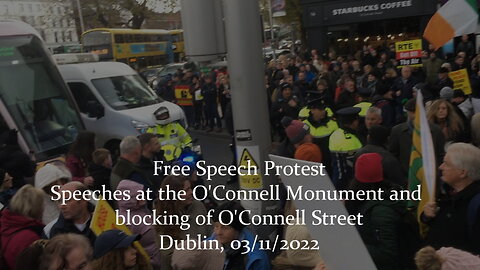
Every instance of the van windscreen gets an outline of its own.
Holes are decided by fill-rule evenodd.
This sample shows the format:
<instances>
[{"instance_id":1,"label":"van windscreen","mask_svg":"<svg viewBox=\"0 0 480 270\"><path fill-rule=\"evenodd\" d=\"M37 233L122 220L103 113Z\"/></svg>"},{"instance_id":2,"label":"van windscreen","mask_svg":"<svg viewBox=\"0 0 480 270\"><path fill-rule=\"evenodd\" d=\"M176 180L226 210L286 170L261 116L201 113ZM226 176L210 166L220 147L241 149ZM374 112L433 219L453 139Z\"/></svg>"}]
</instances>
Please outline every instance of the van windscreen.
<instances>
[{"instance_id":1,"label":"van windscreen","mask_svg":"<svg viewBox=\"0 0 480 270\"><path fill-rule=\"evenodd\" d=\"M162 102L163 100L155 94L141 78L137 75L130 75L126 76L118 76L91 80L93 84L107 104L116 110L122 110L136 108L156 104Z\"/></svg>"}]
</instances>

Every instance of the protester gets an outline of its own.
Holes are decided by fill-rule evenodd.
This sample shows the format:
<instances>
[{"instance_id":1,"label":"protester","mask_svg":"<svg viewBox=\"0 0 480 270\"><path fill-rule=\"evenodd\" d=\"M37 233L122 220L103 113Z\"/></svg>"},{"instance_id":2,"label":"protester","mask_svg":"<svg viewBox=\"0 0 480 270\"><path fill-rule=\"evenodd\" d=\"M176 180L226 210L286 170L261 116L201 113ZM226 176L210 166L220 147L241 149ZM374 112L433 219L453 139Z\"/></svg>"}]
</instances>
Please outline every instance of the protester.
<instances>
[{"instance_id":1,"label":"protester","mask_svg":"<svg viewBox=\"0 0 480 270\"><path fill-rule=\"evenodd\" d=\"M360 201L352 200L346 201L345 205L350 214L354 215L359 213L363 215L363 225L357 227L358 231L364 242L374 262L378 269L402 269L401 264L399 240L402 236L399 233L398 228L402 217L406 212L406 201L394 201L389 199L389 195L390 191L397 188L384 179L382 163L382 156L377 153L367 153L359 156L355 164L355 178L349 188L355 192L373 190L382 190L386 193L385 200Z\"/></svg>"},{"instance_id":2,"label":"protester","mask_svg":"<svg viewBox=\"0 0 480 270\"><path fill-rule=\"evenodd\" d=\"M297 120L293 120L285 116L282 120L282 125L286 127L285 132L289 140L294 146L296 150L295 151L294 158L297 159L315 162L322 162L322 154L319 147L313 143L313 138L309 131L309 126L306 124Z\"/></svg>"},{"instance_id":3,"label":"protester","mask_svg":"<svg viewBox=\"0 0 480 270\"><path fill-rule=\"evenodd\" d=\"M90 174L94 180L92 190L103 190L103 186L107 190L111 190L110 184L110 180L112 168L113 164L111 154L109 150L104 148L100 148L95 150L92 154L92 163L89 167L88 170Z\"/></svg>"},{"instance_id":4,"label":"protester","mask_svg":"<svg viewBox=\"0 0 480 270\"><path fill-rule=\"evenodd\" d=\"M1 245L0 249L1 255L5 261L7 269L4 270L14 269L17 256L32 243L39 239L44 225L41 221L43 212L43 191L30 185L25 185L18 190L11 200L8 208L3 210L0 217L0 240Z\"/></svg>"},{"instance_id":5,"label":"protester","mask_svg":"<svg viewBox=\"0 0 480 270\"><path fill-rule=\"evenodd\" d=\"M57 235L67 233L74 233L86 236L93 246L96 237L90 228L91 218L92 220L93 206L90 202L82 198L78 199L69 198L69 200L65 200L65 204L60 204L60 210L61 212L58 219L54 220L45 226L44 231L45 236L50 239ZM79 192L83 193L88 189L87 186L82 183L77 181L73 181L62 186L59 191L61 194L65 191L74 192Z\"/></svg>"},{"instance_id":6,"label":"protester","mask_svg":"<svg viewBox=\"0 0 480 270\"><path fill-rule=\"evenodd\" d=\"M202 226L195 223L196 217L200 215L206 215L207 212L205 207L202 203L194 199L190 181L184 176L166 176L160 188L163 190L169 189L175 191L176 194L182 190L186 192L184 197L180 200L156 200L154 204L158 215L167 216L178 215L176 216L189 215L188 224L188 228L185 228L186 225L181 226L180 224L168 225L159 225L156 227L158 235L160 236L159 243L166 246L170 243L169 239L161 236L168 236L175 240L182 240L186 239L187 235L194 236L200 235L203 236L208 236L211 232L211 227L204 225ZM166 270L171 269L171 261L173 249L166 250L161 250L160 253L161 269Z\"/></svg>"},{"instance_id":7,"label":"protester","mask_svg":"<svg viewBox=\"0 0 480 270\"><path fill-rule=\"evenodd\" d=\"M214 226L214 232L210 239L219 241L225 249L226 257L224 269L227 270L267 270L271 269L269 259L265 251L261 250L258 243L255 243L253 234L240 222L240 215L247 215L244 208L237 202L231 201L223 204L216 208L213 216ZM233 240L238 240L241 239L247 241L251 252L242 255L242 249L233 250L230 245ZM222 211L230 211L232 214L232 222L228 225L222 225L219 221ZM243 219L248 218L244 216Z\"/></svg>"},{"instance_id":8,"label":"protester","mask_svg":"<svg viewBox=\"0 0 480 270\"><path fill-rule=\"evenodd\" d=\"M56 270L63 269L92 270L91 262L92 256L92 248L87 238L81 235L70 233L57 235L44 244L44 249L39 270Z\"/></svg>"},{"instance_id":9,"label":"protester","mask_svg":"<svg viewBox=\"0 0 480 270\"><path fill-rule=\"evenodd\" d=\"M131 193L130 200L120 200L117 202L118 206L118 215L127 216L127 211L132 216L137 216L143 218L146 216L152 215L152 212L148 209L146 200L138 200L137 195L144 190L143 185L130 180L123 180L118 184L117 190ZM150 257L150 262L152 265L154 270L160 270L160 250L156 240L156 232L154 227L142 223L137 225L128 225L129 229L135 234L141 235L142 237L139 241L147 253Z\"/></svg>"},{"instance_id":10,"label":"protester","mask_svg":"<svg viewBox=\"0 0 480 270\"><path fill-rule=\"evenodd\" d=\"M436 251L432 246L428 246L419 250L416 255L415 260L418 270L461 270L480 269L480 258L468 252L460 250L455 248L449 247L443 247Z\"/></svg>"},{"instance_id":11,"label":"protester","mask_svg":"<svg viewBox=\"0 0 480 270\"><path fill-rule=\"evenodd\" d=\"M432 123L438 125L441 129L446 141L457 142L464 142L468 139L464 136L466 135L465 128L464 124L461 118L454 109L454 107L448 102L444 100L435 100L432 104L427 113L427 119Z\"/></svg>"},{"instance_id":12,"label":"protester","mask_svg":"<svg viewBox=\"0 0 480 270\"><path fill-rule=\"evenodd\" d=\"M142 154L137 166L141 170L143 174L153 185L153 190L158 190L164 177L163 173L159 173L158 175L155 175L155 161L164 161L163 154L158 138L154 134L150 133L145 133L138 136L142 149ZM156 198L156 194L153 196Z\"/></svg>"},{"instance_id":13,"label":"protester","mask_svg":"<svg viewBox=\"0 0 480 270\"><path fill-rule=\"evenodd\" d=\"M480 149L472 145L464 143L454 143L447 148L447 152L440 167L442 180L446 185L447 194L439 196L435 202L429 202L425 204L422 216L422 221L429 226L428 234L426 235L425 242L436 249L447 246L456 248L471 252L477 255L480 254L480 243L478 240L480 236L480 217L478 214L478 205L480 189L480 172L479 168L480 160ZM471 207L475 207L472 211Z\"/></svg>"},{"instance_id":14,"label":"protester","mask_svg":"<svg viewBox=\"0 0 480 270\"><path fill-rule=\"evenodd\" d=\"M88 186L92 186L94 182L93 177L87 175L87 170L88 166L92 163L92 154L95 149L95 133L88 131L80 131L76 139L72 145L67 155L66 160L66 166L72 174L72 180L76 181L80 181Z\"/></svg>"},{"instance_id":15,"label":"protester","mask_svg":"<svg viewBox=\"0 0 480 270\"><path fill-rule=\"evenodd\" d=\"M26 184L25 178L34 176L35 170L35 163L30 156L23 152L18 143L18 131L14 129L9 129L0 135L0 167L9 173L9 175L13 177L12 183L14 189L18 189Z\"/></svg>"},{"instance_id":16,"label":"protester","mask_svg":"<svg viewBox=\"0 0 480 270\"><path fill-rule=\"evenodd\" d=\"M43 190L43 200L44 210L42 220L43 224L47 224L59 217L60 211L58 202L52 199L53 194L52 189L56 186L60 186L70 181L71 181L72 177L69 171L60 169L58 166L51 164L47 164L38 170L35 176L35 187Z\"/></svg>"},{"instance_id":17,"label":"protester","mask_svg":"<svg viewBox=\"0 0 480 270\"><path fill-rule=\"evenodd\" d=\"M112 190L116 190L119 182L122 180L127 179L132 180L143 185L144 185L145 189L149 188L152 189L153 185L143 173L137 166L138 162L140 161L141 155L141 143L136 137L132 136L128 136L123 138L120 144L120 156L112 170L110 181L110 186Z\"/></svg>"},{"instance_id":18,"label":"protester","mask_svg":"<svg viewBox=\"0 0 480 270\"><path fill-rule=\"evenodd\" d=\"M1 169L0 170L0 209L7 206L14 195L16 191L13 187L13 179L5 170Z\"/></svg>"},{"instance_id":19,"label":"protester","mask_svg":"<svg viewBox=\"0 0 480 270\"><path fill-rule=\"evenodd\" d=\"M407 178L403 175L400 163L387 149L386 147L390 133L388 128L378 125L371 127L368 131L367 144L358 151L355 155L355 159L356 161L360 155L367 153L379 153L382 157L382 166L384 174L385 179L387 179L393 183L405 188L407 187Z\"/></svg>"},{"instance_id":20,"label":"protester","mask_svg":"<svg viewBox=\"0 0 480 270\"><path fill-rule=\"evenodd\" d=\"M94 259L92 263L92 270L127 270L131 269L142 270L148 270L150 266L146 259L141 255L133 244L133 243L141 238L139 234L128 235L124 232L116 229L108 230L100 234L95 242L94 249Z\"/></svg>"},{"instance_id":21,"label":"protester","mask_svg":"<svg viewBox=\"0 0 480 270\"><path fill-rule=\"evenodd\" d=\"M407 112L408 118L407 122L396 125L391 132L389 144L389 150L400 162L404 176L407 177L409 169L412 141L412 134L414 126L416 103L416 99L411 99L406 103L404 107ZM433 144L437 163L438 163L443 159L445 140L444 136L440 128L436 125L431 123L430 128L432 135Z\"/></svg>"}]
</instances>

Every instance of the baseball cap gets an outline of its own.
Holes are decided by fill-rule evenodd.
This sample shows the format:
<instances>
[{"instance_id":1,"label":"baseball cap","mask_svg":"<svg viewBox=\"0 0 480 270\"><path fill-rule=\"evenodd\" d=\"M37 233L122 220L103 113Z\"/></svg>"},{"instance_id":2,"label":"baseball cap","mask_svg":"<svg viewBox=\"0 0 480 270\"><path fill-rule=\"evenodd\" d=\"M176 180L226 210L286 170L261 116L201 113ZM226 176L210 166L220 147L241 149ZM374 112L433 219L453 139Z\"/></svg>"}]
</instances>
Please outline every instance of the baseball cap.
<instances>
[{"instance_id":1,"label":"baseball cap","mask_svg":"<svg viewBox=\"0 0 480 270\"><path fill-rule=\"evenodd\" d=\"M126 248L130 246L133 242L139 240L141 237L141 235L137 234L128 235L124 232L120 230L115 229L105 231L98 236L95 241L94 246L94 258L96 259L100 258L108 253L113 250L119 248Z\"/></svg>"}]
</instances>

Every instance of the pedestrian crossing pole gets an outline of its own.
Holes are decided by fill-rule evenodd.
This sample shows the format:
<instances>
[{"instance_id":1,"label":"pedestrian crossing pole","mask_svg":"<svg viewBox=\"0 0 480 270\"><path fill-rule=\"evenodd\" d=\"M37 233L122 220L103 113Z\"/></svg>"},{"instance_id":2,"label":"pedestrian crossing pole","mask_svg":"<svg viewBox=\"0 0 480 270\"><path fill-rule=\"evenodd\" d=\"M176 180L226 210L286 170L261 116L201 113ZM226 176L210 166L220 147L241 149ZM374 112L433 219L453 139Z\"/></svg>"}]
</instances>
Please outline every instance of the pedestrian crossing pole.
<instances>
[{"instance_id":1,"label":"pedestrian crossing pole","mask_svg":"<svg viewBox=\"0 0 480 270\"><path fill-rule=\"evenodd\" d=\"M239 176L240 189L267 189L279 181L273 176L264 176L265 168L265 162L271 149L271 138L267 96L264 79L264 65L262 49L262 34L261 19L258 0L223 0L225 31L227 50L227 58L231 89L231 97L234 124L236 145L237 165L255 165L258 169L258 174ZM251 214L269 215L278 213L278 201L244 201L240 203L247 209L252 210ZM275 230L274 226L256 226L252 228L262 239L274 238Z\"/></svg>"}]
</instances>

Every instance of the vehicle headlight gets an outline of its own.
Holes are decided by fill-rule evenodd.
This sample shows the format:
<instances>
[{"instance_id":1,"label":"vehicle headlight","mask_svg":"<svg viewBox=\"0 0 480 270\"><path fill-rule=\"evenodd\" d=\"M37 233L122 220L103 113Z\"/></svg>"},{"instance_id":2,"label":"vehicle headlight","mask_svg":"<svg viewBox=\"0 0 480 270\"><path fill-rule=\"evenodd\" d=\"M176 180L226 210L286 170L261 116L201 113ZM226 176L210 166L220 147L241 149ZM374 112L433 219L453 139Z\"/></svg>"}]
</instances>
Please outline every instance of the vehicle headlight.
<instances>
[{"instance_id":1,"label":"vehicle headlight","mask_svg":"<svg viewBox=\"0 0 480 270\"><path fill-rule=\"evenodd\" d=\"M134 128L141 134L146 133L147 129L150 127L149 125L145 123L140 121L132 120L131 123Z\"/></svg>"}]
</instances>

